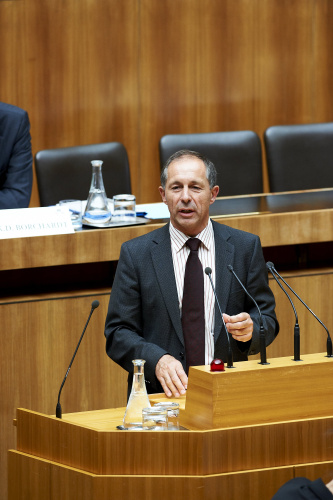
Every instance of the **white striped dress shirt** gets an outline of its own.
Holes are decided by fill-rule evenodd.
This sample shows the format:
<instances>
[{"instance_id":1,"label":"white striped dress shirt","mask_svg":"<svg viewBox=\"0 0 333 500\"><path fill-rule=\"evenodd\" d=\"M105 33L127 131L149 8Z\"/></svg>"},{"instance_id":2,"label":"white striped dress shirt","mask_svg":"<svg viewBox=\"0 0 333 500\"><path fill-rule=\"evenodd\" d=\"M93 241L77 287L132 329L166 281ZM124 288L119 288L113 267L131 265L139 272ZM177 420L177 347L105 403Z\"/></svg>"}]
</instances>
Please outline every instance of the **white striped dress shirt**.
<instances>
[{"instance_id":1,"label":"white striped dress shirt","mask_svg":"<svg viewBox=\"0 0 333 500\"><path fill-rule=\"evenodd\" d=\"M212 279L215 287L215 244L213 227L210 218L208 224L204 230L196 236L201 242L198 252L199 258L203 267L204 279L204 296L205 302L204 306L205 314L205 364L210 364L214 357L214 320L215 304L214 295L209 278L204 271L206 267L212 268ZM170 234L173 263L177 289L178 295L180 313L181 315L185 269L186 263L190 250L185 243L190 238L174 227L170 221Z\"/></svg>"}]
</instances>

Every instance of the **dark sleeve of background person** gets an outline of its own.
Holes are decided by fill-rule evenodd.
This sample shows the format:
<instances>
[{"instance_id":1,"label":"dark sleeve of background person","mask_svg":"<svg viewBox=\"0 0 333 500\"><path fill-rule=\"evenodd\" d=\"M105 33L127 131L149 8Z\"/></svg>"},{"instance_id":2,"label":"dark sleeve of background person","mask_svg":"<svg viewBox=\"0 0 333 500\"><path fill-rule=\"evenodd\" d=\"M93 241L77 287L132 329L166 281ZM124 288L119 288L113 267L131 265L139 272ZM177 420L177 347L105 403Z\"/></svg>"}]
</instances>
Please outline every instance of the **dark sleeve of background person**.
<instances>
[{"instance_id":1,"label":"dark sleeve of background person","mask_svg":"<svg viewBox=\"0 0 333 500\"><path fill-rule=\"evenodd\" d=\"M277 492L272 498L271 500L333 500L333 495L321 479L317 479L314 481L310 481L309 479L302 477L296 477L284 484Z\"/></svg>"},{"instance_id":2,"label":"dark sleeve of background person","mask_svg":"<svg viewBox=\"0 0 333 500\"><path fill-rule=\"evenodd\" d=\"M13 114L1 116L0 139L1 162L0 177L0 209L28 208L31 195L33 175L32 167L33 161L31 146L30 125L29 118L27 112L19 109L13 118Z\"/></svg>"}]
</instances>

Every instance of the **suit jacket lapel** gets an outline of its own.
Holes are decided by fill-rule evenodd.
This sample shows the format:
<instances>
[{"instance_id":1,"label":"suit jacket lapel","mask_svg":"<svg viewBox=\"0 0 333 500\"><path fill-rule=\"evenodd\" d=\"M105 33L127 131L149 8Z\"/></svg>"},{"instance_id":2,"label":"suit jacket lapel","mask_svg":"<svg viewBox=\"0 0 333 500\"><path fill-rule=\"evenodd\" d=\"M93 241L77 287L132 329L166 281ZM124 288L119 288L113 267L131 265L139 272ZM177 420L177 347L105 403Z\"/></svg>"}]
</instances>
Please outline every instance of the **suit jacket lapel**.
<instances>
[{"instance_id":1,"label":"suit jacket lapel","mask_svg":"<svg viewBox=\"0 0 333 500\"><path fill-rule=\"evenodd\" d=\"M234 246L228 242L230 235L227 226L222 225L213 221L215 244L215 287L217 296L221 307L222 313L226 311L231 285L232 275L227 267L229 264L233 265L234 257ZM215 306L215 326L214 331L215 343L219 336L223 325L220 313L217 304Z\"/></svg>"},{"instance_id":2,"label":"suit jacket lapel","mask_svg":"<svg viewBox=\"0 0 333 500\"><path fill-rule=\"evenodd\" d=\"M184 342L179 307L178 295L174 273L169 230L169 223L160 230L161 231L156 232L152 245L151 254L157 280L167 309L174 328L179 338L184 346Z\"/></svg>"}]
</instances>

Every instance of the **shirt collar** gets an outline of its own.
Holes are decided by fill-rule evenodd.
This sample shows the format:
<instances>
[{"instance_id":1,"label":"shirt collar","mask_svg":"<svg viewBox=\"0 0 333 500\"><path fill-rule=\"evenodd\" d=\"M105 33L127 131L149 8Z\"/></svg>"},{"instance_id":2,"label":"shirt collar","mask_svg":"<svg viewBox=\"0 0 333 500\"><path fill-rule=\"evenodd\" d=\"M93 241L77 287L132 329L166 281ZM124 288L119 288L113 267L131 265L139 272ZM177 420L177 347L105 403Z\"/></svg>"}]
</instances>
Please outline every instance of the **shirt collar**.
<instances>
[{"instance_id":1,"label":"shirt collar","mask_svg":"<svg viewBox=\"0 0 333 500\"><path fill-rule=\"evenodd\" d=\"M171 242L176 252L179 252L184 246L189 237L182 232L175 228L170 221L169 228ZM213 241L213 228L212 223L210 218L209 218L207 226L196 236L203 244L210 251Z\"/></svg>"}]
</instances>

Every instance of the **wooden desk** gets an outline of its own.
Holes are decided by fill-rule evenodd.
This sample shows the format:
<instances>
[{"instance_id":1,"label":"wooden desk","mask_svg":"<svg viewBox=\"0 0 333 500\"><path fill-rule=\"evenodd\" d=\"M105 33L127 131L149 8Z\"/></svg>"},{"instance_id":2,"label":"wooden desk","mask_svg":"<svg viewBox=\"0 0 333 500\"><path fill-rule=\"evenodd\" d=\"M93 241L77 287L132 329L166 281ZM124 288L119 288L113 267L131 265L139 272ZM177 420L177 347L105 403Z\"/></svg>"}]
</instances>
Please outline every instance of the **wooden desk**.
<instances>
[{"instance_id":1,"label":"wooden desk","mask_svg":"<svg viewBox=\"0 0 333 500\"><path fill-rule=\"evenodd\" d=\"M309 243L328 242L333 240L333 189L318 190L293 193L268 194L219 198L210 208L211 217L221 223L256 234L260 236L263 247L271 247ZM77 264L93 263L118 260L121 244L125 241L152 231L168 221L153 221L146 225L132 226L110 229L85 230L74 234L16 239L1 240L0 251L0 271Z\"/></svg>"},{"instance_id":2,"label":"wooden desk","mask_svg":"<svg viewBox=\"0 0 333 500\"><path fill-rule=\"evenodd\" d=\"M11 425L17 407L33 408L37 412L51 414L55 412L58 390L89 313L91 302L97 298L101 305L94 313L62 394L62 405L64 413L125 406L126 400L126 374L105 355L104 324L115 265L123 242L161 226L166 221L156 221L144 226L132 226L127 228L88 230L76 234L5 240L0 241L0 306L2 333L0 356L0 496L6 499L6 450L14 446L15 435ZM289 282L327 326L332 329L333 315L331 300L333 293L333 189L307 192L227 198L219 199L211 208L220 212L211 214L219 222L260 235L266 259L274 262L278 270L284 270ZM293 312L287 300L275 283L270 282L277 301L277 312L282 331L267 352L268 357L286 356L293 354ZM296 305L301 329L301 353L321 352L325 350L326 337L320 326L300 305Z\"/></svg>"}]
</instances>

